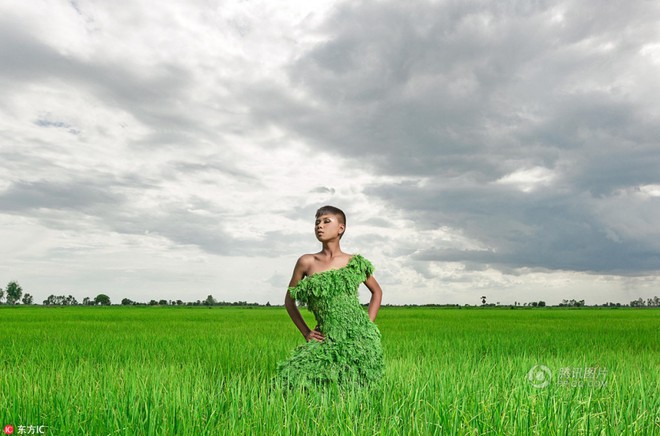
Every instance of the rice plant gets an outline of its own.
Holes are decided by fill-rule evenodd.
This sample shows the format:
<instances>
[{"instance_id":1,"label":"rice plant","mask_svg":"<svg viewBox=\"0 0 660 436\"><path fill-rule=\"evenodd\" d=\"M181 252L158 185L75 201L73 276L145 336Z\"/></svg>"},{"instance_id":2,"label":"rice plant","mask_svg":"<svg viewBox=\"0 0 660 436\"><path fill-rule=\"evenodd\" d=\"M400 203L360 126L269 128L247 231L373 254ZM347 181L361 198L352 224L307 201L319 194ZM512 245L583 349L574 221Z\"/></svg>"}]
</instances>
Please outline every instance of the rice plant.
<instances>
[{"instance_id":1,"label":"rice plant","mask_svg":"<svg viewBox=\"0 0 660 436\"><path fill-rule=\"evenodd\" d=\"M31 425L33 434L122 435L315 434L471 434L550 434L660 434L660 311L624 309L544 309L515 310L475 308L452 309L382 307L377 320L383 336L387 373L379 385L357 390L331 386L316 390L286 391L271 382L278 362L303 340L283 308L189 307L4 307L0 308L0 426L12 425L14 434L28 434ZM308 324L313 324L313 315L303 309Z\"/></svg>"}]
</instances>

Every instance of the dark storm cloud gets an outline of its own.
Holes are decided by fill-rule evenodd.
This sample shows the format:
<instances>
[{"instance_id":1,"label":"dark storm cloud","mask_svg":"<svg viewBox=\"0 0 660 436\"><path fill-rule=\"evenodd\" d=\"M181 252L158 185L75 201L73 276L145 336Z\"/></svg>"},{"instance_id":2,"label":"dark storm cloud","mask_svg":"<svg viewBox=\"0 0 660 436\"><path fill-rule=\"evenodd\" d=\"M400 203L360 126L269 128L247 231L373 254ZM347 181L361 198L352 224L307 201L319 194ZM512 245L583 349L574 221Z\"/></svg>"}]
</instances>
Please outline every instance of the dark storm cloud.
<instances>
[{"instance_id":1,"label":"dark storm cloud","mask_svg":"<svg viewBox=\"0 0 660 436\"><path fill-rule=\"evenodd\" d=\"M19 181L12 184L4 192L0 192L0 210L12 213L30 210L46 209L77 210L86 210L100 204L110 204L115 205L121 201L121 196L109 191L95 181L86 180L75 182L60 182L38 181L31 182Z\"/></svg>"},{"instance_id":2,"label":"dark storm cloud","mask_svg":"<svg viewBox=\"0 0 660 436\"><path fill-rule=\"evenodd\" d=\"M44 119L38 119L33 123L41 127L50 128L58 128L63 129L69 133L76 135L80 133L78 129L71 125L67 123L60 121L55 121Z\"/></svg>"},{"instance_id":3,"label":"dark storm cloud","mask_svg":"<svg viewBox=\"0 0 660 436\"><path fill-rule=\"evenodd\" d=\"M621 230L632 223L616 222L610 209L620 192L632 192L643 185L660 183L660 118L655 107L660 89L647 71L658 71L658 66L641 53L646 44L659 42L660 7L653 2L587 4L582 2L440 2L436 4L391 2L352 2L338 9L320 30L327 38L295 61L288 69L291 84L302 98L271 84L245 91L246 99L254 102L252 114L256 123L270 122L283 126L316 148L355 158L355 163L384 175L416 177L424 184L387 184L367 188L367 193L383 199L414 221L418 231L449 226L485 246L484 250L443 249L441 241L436 248L420 248L413 257L422 260L456 261L495 265L502 269L525 267L632 274L660 269L659 233L651 229ZM632 216L658 210L658 196L628 203ZM548 175L547 180L530 179L526 172L536 168Z\"/></svg>"},{"instance_id":4,"label":"dark storm cloud","mask_svg":"<svg viewBox=\"0 0 660 436\"><path fill-rule=\"evenodd\" d=\"M97 173L93 179L74 179L60 182L44 181L17 181L0 193L0 212L21 215L29 215L39 220L48 227L59 229L74 229L88 217L94 218L109 231L134 235L159 235L180 246L191 245L210 253L231 256L275 256L287 253L291 245L304 240L300 235L287 235L280 232L266 232L263 236L246 239L236 236L228 222L235 222L236 216L231 205L221 206L193 195L184 201L164 200L156 207L148 208L136 206L149 199L140 197L149 189L159 188L131 175L121 179ZM200 215L196 210L204 212Z\"/></svg>"},{"instance_id":5,"label":"dark storm cloud","mask_svg":"<svg viewBox=\"0 0 660 436\"><path fill-rule=\"evenodd\" d=\"M230 221L225 218L234 216L230 207L223 209L206 202L199 201L209 208L211 214L201 215L188 208L189 204L167 203L160 206L157 211L143 211L133 214L115 216L105 221L112 225L112 229L120 233L142 235L146 233L162 236L178 246L195 246L208 253L226 256L259 256L274 257L290 253L290 247L304 239L299 235L287 235L280 232L267 232L259 237L242 238L236 235Z\"/></svg>"},{"instance_id":6,"label":"dark storm cloud","mask_svg":"<svg viewBox=\"0 0 660 436\"><path fill-rule=\"evenodd\" d=\"M88 89L106 104L118 107L131 113L138 119L147 125L160 129L167 128L171 133L199 129L198 123L178 107L186 89L186 84L191 84L189 72L173 64L162 63L156 68L150 68L147 75L130 64L90 62L74 57L63 55L45 42L40 41L13 22L0 19L0 81L8 92L21 89L22 85L38 82L54 85L79 87Z\"/></svg>"},{"instance_id":7,"label":"dark storm cloud","mask_svg":"<svg viewBox=\"0 0 660 436\"><path fill-rule=\"evenodd\" d=\"M657 241L644 241L639 238L620 240L611 236L608 228L597 215L588 197L564 197L558 193L553 192L532 194L507 192L505 188L484 188L476 187L461 189L430 187L422 190L411 186L393 186L376 188L372 193L386 199L396 199L399 207L414 211L420 229L433 228L434 222L460 229L466 234L485 245L478 249L459 249L450 247L443 241L438 241L434 247L414 250L412 259L428 261L455 261L490 265L507 271L511 268L525 267L627 274L657 269L660 263Z\"/></svg>"},{"instance_id":8,"label":"dark storm cloud","mask_svg":"<svg viewBox=\"0 0 660 436\"><path fill-rule=\"evenodd\" d=\"M7 97L35 84L45 88L81 90L83 95L92 95L104 106L130 113L146 127L144 135L131 135L120 132L118 136L127 141L132 151L148 152L156 145L162 152L158 156L161 162L153 164L150 156L133 168L129 165L110 175L89 167L84 173L67 168L67 158L74 162L78 146L83 147L85 138L76 143L53 144L32 135L16 139L12 150L0 150L3 165L12 170L13 183L0 193L0 211L31 216L51 228L76 228L78 223L91 217L102 230L137 235L158 234L179 245L196 245L206 252L228 255L253 255L266 252L269 240L275 253L281 250L282 241L270 234L248 240L235 237L220 224L233 205L220 206L197 198L193 192L170 196L163 184L176 178L191 184L196 182L217 185L222 181L252 185L256 189L263 188L260 180L221 152L222 146L216 144L223 132L214 130L220 122L215 117L209 122L198 119L195 111L203 107L188 92L197 85L193 77L197 72L173 61L159 60L150 65L141 65L142 59L133 59L128 53L121 63L98 54L88 58L64 54L29 31L29 26L0 18L0 82ZM61 129L73 134L81 133L78 128L49 114L32 119L33 125L43 129ZM212 218L190 211L195 208L214 214ZM190 160L181 160L182 150L198 151L185 156ZM159 198L164 199L151 210L143 204L152 204ZM38 177L37 172L44 173L41 180L24 180ZM7 143L14 142L14 138L4 138ZM151 170L141 174L141 167ZM42 156L56 156L53 160ZM231 189L219 185L217 189Z\"/></svg>"},{"instance_id":9,"label":"dark storm cloud","mask_svg":"<svg viewBox=\"0 0 660 436\"><path fill-rule=\"evenodd\" d=\"M205 162L179 161L172 162L168 166L170 169L182 177L192 174L205 174L211 177L219 174L229 176L236 180L249 183L260 184L260 181L253 175L236 167L233 163L220 158L208 157Z\"/></svg>"},{"instance_id":10,"label":"dark storm cloud","mask_svg":"<svg viewBox=\"0 0 660 436\"><path fill-rule=\"evenodd\" d=\"M310 193L324 193L331 194L331 195L335 193L335 189L324 186L319 186L315 188L311 190L310 189Z\"/></svg>"}]
</instances>

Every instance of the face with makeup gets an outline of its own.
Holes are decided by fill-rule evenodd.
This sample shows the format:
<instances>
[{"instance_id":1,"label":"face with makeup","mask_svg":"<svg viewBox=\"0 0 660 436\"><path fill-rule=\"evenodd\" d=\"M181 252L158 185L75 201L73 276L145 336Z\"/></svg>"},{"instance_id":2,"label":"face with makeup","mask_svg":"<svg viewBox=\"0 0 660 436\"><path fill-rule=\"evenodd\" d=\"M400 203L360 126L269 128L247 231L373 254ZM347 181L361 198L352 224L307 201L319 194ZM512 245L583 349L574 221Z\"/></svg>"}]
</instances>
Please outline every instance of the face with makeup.
<instances>
[{"instance_id":1,"label":"face with makeup","mask_svg":"<svg viewBox=\"0 0 660 436\"><path fill-rule=\"evenodd\" d=\"M345 224L342 223L337 215L331 214L324 214L317 217L315 221L315 234L317 239L321 242L329 241L335 239L340 239L345 230Z\"/></svg>"}]
</instances>

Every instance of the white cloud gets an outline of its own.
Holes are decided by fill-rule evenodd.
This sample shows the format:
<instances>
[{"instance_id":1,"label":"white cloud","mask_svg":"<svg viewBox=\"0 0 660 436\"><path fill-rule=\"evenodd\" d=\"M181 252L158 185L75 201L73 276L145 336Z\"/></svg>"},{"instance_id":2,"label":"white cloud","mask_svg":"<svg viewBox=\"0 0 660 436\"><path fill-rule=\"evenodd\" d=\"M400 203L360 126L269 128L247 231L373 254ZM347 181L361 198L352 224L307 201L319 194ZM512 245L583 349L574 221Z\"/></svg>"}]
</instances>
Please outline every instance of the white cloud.
<instances>
[{"instance_id":1,"label":"white cloud","mask_svg":"<svg viewBox=\"0 0 660 436\"><path fill-rule=\"evenodd\" d=\"M649 1L622 9L567 2L556 4L399 3L208 1L131 2L122 5L84 0L53 2L5 1L0 6L0 87L0 236L4 241L0 280L18 279L39 302L51 293L71 292L80 298L105 290L117 301L124 297L136 299L202 299L211 292L219 299L280 302L296 257L317 247L311 231L313 212L324 203L337 204L349 213L346 251L358 251L375 261L387 302L472 302L482 293L495 293L503 303L543 297L552 304L562 294L602 301L600 277L607 277L607 299L625 301L637 289L647 297L657 266L660 236L654 226L659 188L657 138L660 133L657 75L658 8Z\"/></svg>"},{"instance_id":2,"label":"white cloud","mask_svg":"<svg viewBox=\"0 0 660 436\"><path fill-rule=\"evenodd\" d=\"M641 193L650 197L660 197L660 184L648 184L650 185L646 185L640 186L640 188L639 189Z\"/></svg>"},{"instance_id":3,"label":"white cloud","mask_svg":"<svg viewBox=\"0 0 660 436\"><path fill-rule=\"evenodd\" d=\"M660 43L652 43L644 44L639 51L641 55L649 58L652 62L656 64L660 64Z\"/></svg>"},{"instance_id":4,"label":"white cloud","mask_svg":"<svg viewBox=\"0 0 660 436\"><path fill-rule=\"evenodd\" d=\"M510 185L515 187L523 192L531 192L540 187L549 185L555 177L555 173L549 169L537 166L529 169L520 169L504 176L497 180L496 183L506 185Z\"/></svg>"}]
</instances>

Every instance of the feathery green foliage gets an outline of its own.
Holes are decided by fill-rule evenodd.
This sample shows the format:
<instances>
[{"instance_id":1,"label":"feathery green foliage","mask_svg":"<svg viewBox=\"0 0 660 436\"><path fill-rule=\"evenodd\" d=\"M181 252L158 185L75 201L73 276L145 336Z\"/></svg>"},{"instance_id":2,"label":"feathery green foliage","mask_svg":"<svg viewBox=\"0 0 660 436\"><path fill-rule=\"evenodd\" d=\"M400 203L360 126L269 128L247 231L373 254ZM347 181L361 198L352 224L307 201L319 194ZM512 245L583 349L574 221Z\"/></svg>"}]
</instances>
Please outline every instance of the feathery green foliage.
<instances>
[{"instance_id":1,"label":"feathery green foliage","mask_svg":"<svg viewBox=\"0 0 660 436\"><path fill-rule=\"evenodd\" d=\"M373 264L357 253L350 260L346 266L314 274L300 280L296 286L288 288L291 297L306 304L308 308L315 316L319 331L323 333L325 338L322 342L312 341L299 345L293 352L289 359L278 363L276 382L289 386L305 386L335 383L342 387L354 384L363 385L379 383L382 379L384 367L380 332L359 303L358 288L374 271Z\"/></svg>"}]
</instances>

